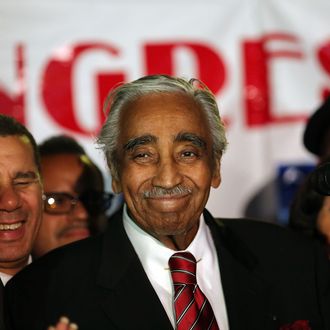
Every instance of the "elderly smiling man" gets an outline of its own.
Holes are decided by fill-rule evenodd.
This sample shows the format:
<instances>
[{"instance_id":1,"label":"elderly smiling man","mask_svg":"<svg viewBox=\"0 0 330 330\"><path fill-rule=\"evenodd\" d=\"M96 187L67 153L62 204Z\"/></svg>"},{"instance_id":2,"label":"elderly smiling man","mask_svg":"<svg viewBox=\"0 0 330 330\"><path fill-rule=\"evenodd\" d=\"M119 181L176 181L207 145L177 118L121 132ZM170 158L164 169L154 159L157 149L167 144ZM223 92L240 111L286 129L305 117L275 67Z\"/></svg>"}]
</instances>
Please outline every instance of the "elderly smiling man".
<instances>
[{"instance_id":1,"label":"elderly smiling man","mask_svg":"<svg viewBox=\"0 0 330 330\"><path fill-rule=\"evenodd\" d=\"M98 140L105 153L112 176L112 183L115 193L123 192L125 203L124 212L111 222L105 234L99 237L91 238L60 249L37 261L17 276L8 286L8 323L12 329L42 329L49 323L53 323L62 314L67 315L83 329L179 329L263 330L272 329L330 329L330 283L329 264L317 245L274 225L240 219L214 219L205 208L211 187L216 188L220 185L220 162L227 143L215 98L201 82L160 75L145 77L118 87L110 94L107 104L109 113Z\"/></svg>"}]
</instances>

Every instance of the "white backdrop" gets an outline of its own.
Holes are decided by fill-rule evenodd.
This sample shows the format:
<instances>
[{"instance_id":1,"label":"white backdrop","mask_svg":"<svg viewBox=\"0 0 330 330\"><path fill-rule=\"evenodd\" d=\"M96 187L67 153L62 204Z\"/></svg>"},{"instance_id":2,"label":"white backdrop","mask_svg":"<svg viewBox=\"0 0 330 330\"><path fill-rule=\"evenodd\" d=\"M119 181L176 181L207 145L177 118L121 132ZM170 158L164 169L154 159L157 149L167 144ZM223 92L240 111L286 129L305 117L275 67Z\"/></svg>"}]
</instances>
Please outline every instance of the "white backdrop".
<instances>
[{"instance_id":1,"label":"white backdrop","mask_svg":"<svg viewBox=\"0 0 330 330\"><path fill-rule=\"evenodd\" d=\"M315 162L301 144L305 117L314 111L330 88L330 0L229 0L205 0L201 1L185 0L150 1L70 0L2 0L0 4L0 111L14 115L25 123L40 142L51 135L61 133L72 134L85 146L93 159L105 169L103 158L93 143L102 121L101 104L105 93L115 82L132 80L149 73L163 73L200 78L216 93L222 114L227 122L229 146L222 163L222 186L211 192L208 208L217 216L241 216L248 199L276 174L277 167L282 164Z\"/></svg>"}]
</instances>

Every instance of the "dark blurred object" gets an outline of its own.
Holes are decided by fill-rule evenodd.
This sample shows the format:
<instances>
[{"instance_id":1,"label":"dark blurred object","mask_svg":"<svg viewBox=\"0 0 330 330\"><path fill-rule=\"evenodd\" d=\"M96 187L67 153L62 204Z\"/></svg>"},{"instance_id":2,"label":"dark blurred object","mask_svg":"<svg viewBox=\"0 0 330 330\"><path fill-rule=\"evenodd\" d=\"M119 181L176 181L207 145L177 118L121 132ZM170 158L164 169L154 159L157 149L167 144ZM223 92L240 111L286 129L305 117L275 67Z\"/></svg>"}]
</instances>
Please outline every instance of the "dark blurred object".
<instances>
[{"instance_id":1,"label":"dark blurred object","mask_svg":"<svg viewBox=\"0 0 330 330\"><path fill-rule=\"evenodd\" d=\"M277 222L281 224L286 225L288 221L288 213L293 196L296 194L296 190L302 182L300 174L296 176L297 180L286 180L286 169L281 169L282 166L287 166L291 173L291 165L281 164L277 173L277 176L273 178L258 190L248 201L243 211L245 216L273 222ZM328 96L310 117L307 122L303 136L303 142L306 149L318 157L323 163L330 154L330 96ZM300 165L305 166L305 164Z\"/></svg>"},{"instance_id":2,"label":"dark blurred object","mask_svg":"<svg viewBox=\"0 0 330 330\"><path fill-rule=\"evenodd\" d=\"M305 129L303 137L303 141L305 148L315 155L321 158L327 155L330 151L328 146L330 145L330 95L321 105L311 116L308 120Z\"/></svg>"},{"instance_id":3,"label":"dark blurred object","mask_svg":"<svg viewBox=\"0 0 330 330\"><path fill-rule=\"evenodd\" d=\"M292 201L290 210L289 221L289 227L295 230L312 237L320 237L316 226L318 214L323 204L324 196L316 192L312 187L310 183L310 177L307 178L298 190Z\"/></svg>"},{"instance_id":4,"label":"dark blurred object","mask_svg":"<svg viewBox=\"0 0 330 330\"><path fill-rule=\"evenodd\" d=\"M294 195L299 187L305 179L306 176L315 168L315 164L305 163L292 164L279 164L276 171L276 176L270 181L263 185L261 190L258 190L256 194L249 200L244 211L244 216L250 218L254 218L259 220L287 225L290 210L290 206Z\"/></svg>"},{"instance_id":5,"label":"dark blurred object","mask_svg":"<svg viewBox=\"0 0 330 330\"><path fill-rule=\"evenodd\" d=\"M251 196L247 202L243 210L244 217L257 219L268 222L276 223L278 222L277 213L277 204L278 198L277 189L276 178L272 178L271 180L265 184L253 194Z\"/></svg>"},{"instance_id":6,"label":"dark blurred object","mask_svg":"<svg viewBox=\"0 0 330 330\"><path fill-rule=\"evenodd\" d=\"M329 196L330 196L330 162L326 162L326 163L319 165L311 174L309 178L310 182L309 182L313 190L322 195Z\"/></svg>"},{"instance_id":7,"label":"dark blurred object","mask_svg":"<svg viewBox=\"0 0 330 330\"><path fill-rule=\"evenodd\" d=\"M90 214L94 216L101 214L109 209L111 205L114 195L110 193L95 191L89 191L84 193L78 198L82 201L82 202L89 213Z\"/></svg>"},{"instance_id":8,"label":"dark blurred object","mask_svg":"<svg viewBox=\"0 0 330 330\"><path fill-rule=\"evenodd\" d=\"M330 158L327 156L326 162L322 163L309 174L299 188L291 204L289 222L289 227L308 236L316 238L322 242L327 252L330 260L330 236L329 227L330 215L329 211L330 181Z\"/></svg>"},{"instance_id":9,"label":"dark blurred object","mask_svg":"<svg viewBox=\"0 0 330 330\"><path fill-rule=\"evenodd\" d=\"M308 236L315 237L322 241L330 259L330 198L330 161L330 95L310 117L307 121L303 137L303 141L305 148L318 157L320 163L317 167L307 178L298 191L293 200L290 211L289 226L293 229L308 235Z\"/></svg>"},{"instance_id":10,"label":"dark blurred object","mask_svg":"<svg viewBox=\"0 0 330 330\"><path fill-rule=\"evenodd\" d=\"M276 183L277 189L276 193L277 207L277 222L283 225L287 225L288 223L290 208L293 199L297 191L304 181L306 177L316 168L314 164L303 164L287 164L279 166L277 172L277 179Z\"/></svg>"}]
</instances>

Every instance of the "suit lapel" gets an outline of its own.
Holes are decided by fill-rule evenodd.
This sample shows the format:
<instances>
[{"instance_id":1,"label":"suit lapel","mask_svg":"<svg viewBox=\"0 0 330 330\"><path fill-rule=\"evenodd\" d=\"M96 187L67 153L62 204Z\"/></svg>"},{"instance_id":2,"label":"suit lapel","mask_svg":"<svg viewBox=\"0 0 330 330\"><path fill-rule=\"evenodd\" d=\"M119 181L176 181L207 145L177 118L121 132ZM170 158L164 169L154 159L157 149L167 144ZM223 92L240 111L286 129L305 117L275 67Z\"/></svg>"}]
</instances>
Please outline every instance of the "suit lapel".
<instances>
[{"instance_id":1,"label":"suit lapel","mask_svg":"<svg viewBox=\"0 0 330 330\"><path fill-rule=\"evenodd\" d=\"M267 305L266 300L267 284L263 279L255 270L258 263L256 258L230 230L224 223L218 220L214 220L206 210L204 214L205 219L211 230L218 254L222 285L224 293L230 330L251 329L267 329L272 322L271 317L265 310Z\"/></svg>"},{"instance_id":2,"label":"suit lapel","mask_svg":"<svg viewBox=\"0 0 330 330\"><path fill-rule=\"evenodd\" d=\"M101 306L117 329L170 329L171 325L169 320L156 293L151 285L135 252L133 247L130 242L123 227L121 216L112 220L104 240L103 245L102 259L98 276L98 284L102 289L102 297Z\"/></svg>"}]
</instances>

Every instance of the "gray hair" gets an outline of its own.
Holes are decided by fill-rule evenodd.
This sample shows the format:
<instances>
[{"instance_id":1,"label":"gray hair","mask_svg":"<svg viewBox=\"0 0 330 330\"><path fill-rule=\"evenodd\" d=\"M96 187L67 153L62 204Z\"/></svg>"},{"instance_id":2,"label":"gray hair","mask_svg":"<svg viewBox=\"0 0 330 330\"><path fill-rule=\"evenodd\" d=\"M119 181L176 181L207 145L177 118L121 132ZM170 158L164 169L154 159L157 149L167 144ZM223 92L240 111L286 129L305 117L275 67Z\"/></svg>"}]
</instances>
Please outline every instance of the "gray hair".
<instances>
[{"instance_id":1,"label":"gray hair","mask_svg":"<svg viewBox=\"0 0 330 330\"><path fill-rule=\"evenodd\" d=\"M204 112L207 118L210 128L213 141L212 151L213 155L213 159L220 159L223 152L225 151L227 143L224 125L220 117L218 108L215 97L209 89L200 81L194 78L188 81L184 79L163 75L152 75L143 77L132 82L123 84L111 91L107 98L104 107L104 111L108 114L97 141L98 145L103 151L112 175L115 179L119 179L119 172L118 147L117 143L120 133L120 126L119 124L121 111L130 103L135 101L142 96L149 94L160 93L184 93L194 99Z\"/></svg>"}]
</instances>

